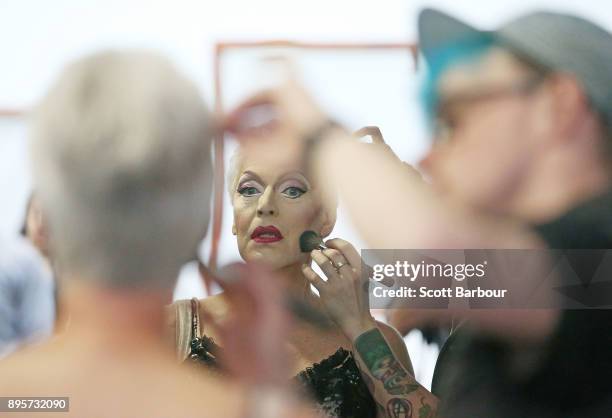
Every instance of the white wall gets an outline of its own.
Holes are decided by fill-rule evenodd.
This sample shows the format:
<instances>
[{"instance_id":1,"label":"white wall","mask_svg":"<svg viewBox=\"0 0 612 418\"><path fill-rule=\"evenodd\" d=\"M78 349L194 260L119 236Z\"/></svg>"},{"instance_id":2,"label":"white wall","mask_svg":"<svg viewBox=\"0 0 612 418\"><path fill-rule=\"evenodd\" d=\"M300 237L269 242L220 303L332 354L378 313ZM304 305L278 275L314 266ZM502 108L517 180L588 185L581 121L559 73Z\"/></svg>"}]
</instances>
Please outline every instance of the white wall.
<instances>
[{"instance_id":1,"label":"white wall","mask_svg":"<svg viewBox=\"0 0 612 418\"><path fill-rule=\"evenodd\" d=\"M511 1L455 0L384 0L380 2L348 0L311 0L305 1L273 0L247 1L234 0L214 1L162 0L103 1L83 0L0 0L0 108L29 108L40 97L66 62L84 53L102 48L125 47L144 47L158 50L168 55L187 73L196 80L206 98L212 101L212 75L211 56L214 43L219 40L248 40L278 38L317 41L401 41L414 39L416 14L424 5L434 5L484 27L492 27L524 10L545 7L573 11L595 20L607 27L612 27L612 8L603 0L515 0ZM20 145L23 129L15 127L15 122L1 122L0 127L0 197L0 234L12 233L20 222L22 208L29 185L24 148Z\"/></svg>"}]
</instances>

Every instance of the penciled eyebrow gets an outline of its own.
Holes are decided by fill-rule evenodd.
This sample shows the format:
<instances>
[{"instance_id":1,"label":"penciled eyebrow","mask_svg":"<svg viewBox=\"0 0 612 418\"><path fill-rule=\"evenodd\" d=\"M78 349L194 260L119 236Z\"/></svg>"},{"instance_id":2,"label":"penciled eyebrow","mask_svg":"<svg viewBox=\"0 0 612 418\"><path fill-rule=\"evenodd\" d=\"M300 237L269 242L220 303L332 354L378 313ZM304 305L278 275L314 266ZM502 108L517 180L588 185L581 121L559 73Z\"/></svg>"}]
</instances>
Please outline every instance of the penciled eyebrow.
<instances>
[{"instance_id":1,"label":"penciled eyebrow","mask_svg":"<svg viewBox=\"0 0 612 418\"><path fill-rule=\"evenodd\" d=\"M281 176L275 183L280 184L285 181L291 180L295 180L303 183L307 190L311 189L310 183L304 174L299 171L289 171ZM246 170L242 174L238 180L237 185L237 189L241 189L240 188L244 182L251 181L255 181L260 184L265 186L266 183L256 174L252 171ZM299 176L299 178L290 178L295 175Z\"/></svg>"},{"instance_id":2,"label":"penciled eyebrow","mask_svg":"<svg viewBox=\"0 0 612 418\"><path fill-rule=\"evenodd\" d=\"M294 179L304 183L305 183L305 186L310 190L311 186L304 174L299 171L292 171L282 175L279 180L278 183L282 183L284 181L289 180L293 180L292 178L288 178L294 175L298 175L300 177L296 179Z\"/></svg>"},{"instance_id":3,"label":"penciled eyebrow","mask_svg":"<svg viewBox=\"0 0 612 418\"><path fill-rule=\"evenodd\" d=\"M247 171L243 172L238 181L238 188L243 182L247 181L254 180L261 184L265 184L264 183L258 175L251 171Z\"/></svg>"}]
</instances>

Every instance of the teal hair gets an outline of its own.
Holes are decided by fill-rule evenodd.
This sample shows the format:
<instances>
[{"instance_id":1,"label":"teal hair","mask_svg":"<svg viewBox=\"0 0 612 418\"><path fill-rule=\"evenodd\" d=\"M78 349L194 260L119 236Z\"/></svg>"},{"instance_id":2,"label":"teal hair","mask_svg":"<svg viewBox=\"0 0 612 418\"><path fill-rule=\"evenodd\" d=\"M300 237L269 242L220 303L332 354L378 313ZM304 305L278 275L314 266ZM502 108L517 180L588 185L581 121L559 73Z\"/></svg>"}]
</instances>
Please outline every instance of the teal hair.
<instances>
[{"instance_id":1,"label":"teal hair","mask_svg":"<svg viewBox=\"0 0 612 418\"><path fill-rule=\"evenodd\" d=\"M459 63L478 58L488 52L494 44L494 39L492 35L485 33L478 33L463 39L426 52L428 67L427 74L421 90L421 98L430 130L432 126L439 102L438 84L443 74L451 67Z\"/></svg>"}]
</instances>

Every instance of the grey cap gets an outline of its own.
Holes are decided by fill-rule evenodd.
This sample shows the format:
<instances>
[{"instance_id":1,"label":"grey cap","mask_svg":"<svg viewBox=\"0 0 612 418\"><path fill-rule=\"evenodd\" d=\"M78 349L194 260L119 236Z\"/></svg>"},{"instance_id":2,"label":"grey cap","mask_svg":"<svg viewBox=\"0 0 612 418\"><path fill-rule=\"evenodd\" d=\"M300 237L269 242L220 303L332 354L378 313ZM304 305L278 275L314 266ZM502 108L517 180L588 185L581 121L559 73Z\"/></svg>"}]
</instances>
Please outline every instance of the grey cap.
<instances>
[{"instance_id":1,"label":"grey cap","mask_svg":"<svg viewBox=\"0 0 612 418\"><path fill-rule=\"evenodd\" d=\"M546 11L538 11L521 16L511 21L494 31L481 31L440 11L432 9L424 9L420 14L418 20L419 45L426 60L430 60L432 54L437 49L461 40L481 34L491 34L499 44L524 57L553 71L573 74L582 85L586 94L594 105L606 118L608 122L612 122L612 34L594 23L576 16Z\"/></svg>"}]
</instances>

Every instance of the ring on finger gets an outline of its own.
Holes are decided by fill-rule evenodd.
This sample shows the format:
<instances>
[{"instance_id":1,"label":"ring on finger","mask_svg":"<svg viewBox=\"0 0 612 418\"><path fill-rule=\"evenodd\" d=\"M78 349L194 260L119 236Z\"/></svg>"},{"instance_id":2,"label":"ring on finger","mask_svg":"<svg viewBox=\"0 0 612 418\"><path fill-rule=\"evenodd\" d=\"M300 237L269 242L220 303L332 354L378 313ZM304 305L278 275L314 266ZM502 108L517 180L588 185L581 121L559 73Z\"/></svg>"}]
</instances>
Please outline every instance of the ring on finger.
<instances>
[{"instance_id":1,"label":"ring on finger","mask_svg":"<svg viewBox=\"0 0 612 418\"><path fill-rule=\"evenodd\" d=\"M350 266L350 263L347 261L342 257L341 256L339 261L331 260L332 262L332 264L338 273L340 273L341 268L345 266Z\"/></svg>"},{"instance_id":2,"label":"ring on finger","mask_svg":"<svg viewBox=\"0 0 612 418\"><path fill-rule=\"evenodd\" d=\"M336 270L340 270L340 268L348 264L346 263L341 262L335 263L333 261L333 264L336 269Z\"/></svg>"}]
</instances>

